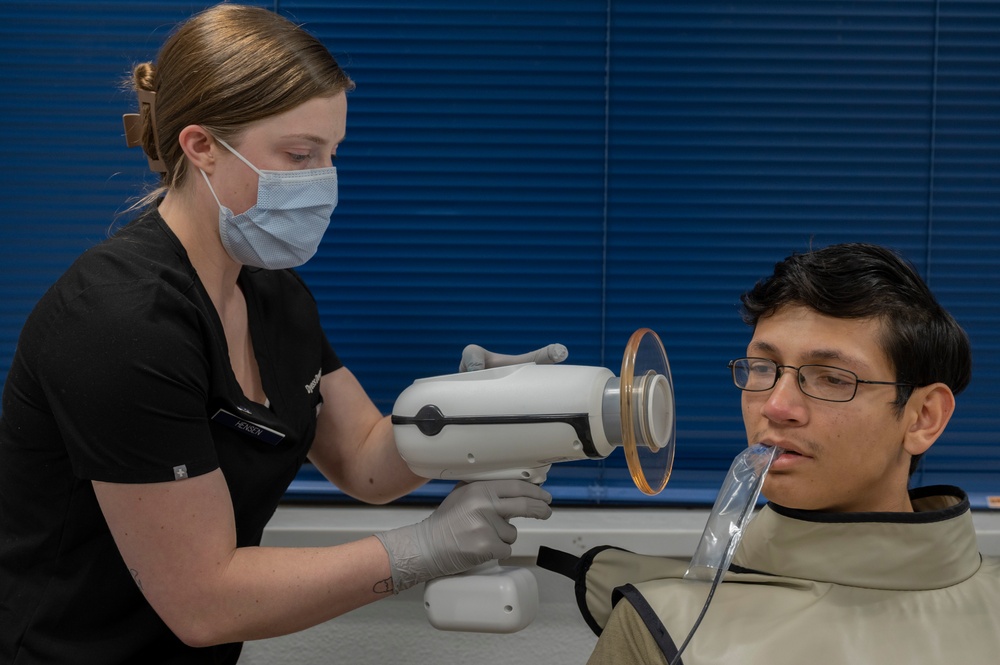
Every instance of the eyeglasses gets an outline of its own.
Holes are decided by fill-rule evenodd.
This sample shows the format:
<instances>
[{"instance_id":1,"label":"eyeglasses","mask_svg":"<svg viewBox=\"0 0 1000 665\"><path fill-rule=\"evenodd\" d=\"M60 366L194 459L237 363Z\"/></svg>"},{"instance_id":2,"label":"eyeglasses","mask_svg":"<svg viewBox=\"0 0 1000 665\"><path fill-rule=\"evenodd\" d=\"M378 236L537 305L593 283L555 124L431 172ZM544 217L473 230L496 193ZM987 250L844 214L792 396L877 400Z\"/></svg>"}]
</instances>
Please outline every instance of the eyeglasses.
<instances>
[{"instance_id":1,"label":"eyeglasses","mask_svg":"<svg viewBox=\"0 0 1000 665\"><path fill-rule=\"evenodd\" d=\"M751 392L761 392L773 389L785 368L797 371L797 385L803 394L816 399L833 402L849 402L856 396L858 384L866 384L904 386L914 386L908 383L862 380L854 372L844 369L825 365L811 364L799 366L780 365L769 359L748 357L733 360L728 363L734 383L741 390Z\"/></svg>"}]
</instances>

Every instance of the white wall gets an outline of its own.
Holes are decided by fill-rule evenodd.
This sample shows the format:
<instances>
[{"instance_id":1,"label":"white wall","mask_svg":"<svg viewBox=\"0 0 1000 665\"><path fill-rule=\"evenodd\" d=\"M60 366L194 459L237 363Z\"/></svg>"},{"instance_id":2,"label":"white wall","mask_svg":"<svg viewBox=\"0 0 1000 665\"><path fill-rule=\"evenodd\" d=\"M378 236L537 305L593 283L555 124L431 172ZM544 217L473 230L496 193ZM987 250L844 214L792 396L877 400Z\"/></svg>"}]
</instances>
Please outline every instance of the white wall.
<instances>
[{"instance_id":1,"label":"white wall","mask_svg":"<svg viewBox=\"0 0 1000 665\"><path fill-rule=\"evenodd\" d=\"M330 664L373 665L429 665L513 663L584 664L597 641L577 609L571 580L531 565L541 544L578 555L595 546L611 544L638 552L668 556L691 557L708 515L708 509L691 510L652 508L558 508L548 521L514 520L520 531L512 559L503 564L530 567L539 583L540 608L536 621L520 632L504 635L438 631L428 624L422 602L422 585L295 635L247 643L240 665L326 665ZM425 508L399 507L306 507L281 506L265 532L264 545L299 546L331 545L361 538L374 532L419 521L431 511ZM1000 557L1000 513L974 513L983 553Z\"/></svg>"}]
</instances>

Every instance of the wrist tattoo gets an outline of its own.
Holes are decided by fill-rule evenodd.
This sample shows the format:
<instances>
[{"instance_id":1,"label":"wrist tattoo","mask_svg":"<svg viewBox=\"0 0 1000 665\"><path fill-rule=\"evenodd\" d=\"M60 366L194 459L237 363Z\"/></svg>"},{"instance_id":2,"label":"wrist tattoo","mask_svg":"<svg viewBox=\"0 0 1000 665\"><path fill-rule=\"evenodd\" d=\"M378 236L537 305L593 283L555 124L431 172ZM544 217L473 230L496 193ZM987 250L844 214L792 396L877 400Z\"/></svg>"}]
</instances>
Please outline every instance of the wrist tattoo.
<instances>
[{"instance_id":1,"label":"wrist tattoo","mask_svg":"<svg viewBox=\"0 0 1000 665\"><path fill-rule=\"evenodd\" d=\"M373 593L380 594L392 593L394 589L392 577L391 577L378 581L373 587Z\"/></svg>"},{"instance_id":2,"label":"wrist tattoo","mask_svg":"<svg viewBox=\"0 0 1000 665\"><path fill-rule=\"evenodd\" d=\"M143 592L143 588L139 573L136 569L130 568L129 570L138 588Z\"/></svg>"}]
</instances>

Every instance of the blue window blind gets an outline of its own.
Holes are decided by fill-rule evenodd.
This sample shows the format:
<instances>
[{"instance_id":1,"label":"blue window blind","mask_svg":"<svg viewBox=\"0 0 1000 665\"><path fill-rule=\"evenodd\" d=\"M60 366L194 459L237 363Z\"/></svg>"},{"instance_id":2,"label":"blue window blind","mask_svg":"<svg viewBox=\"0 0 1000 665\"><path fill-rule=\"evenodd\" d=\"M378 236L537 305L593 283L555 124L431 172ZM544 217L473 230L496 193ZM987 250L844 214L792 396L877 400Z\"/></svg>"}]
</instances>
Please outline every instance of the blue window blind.
<instances>
[{"instance_id":1,"label":"blue window blind","mask_svg":"<svg viewBox=\"0 0 1000 665\"><path fill-rule=\"evenodd\" d=\"M989 2L688 2L634 1L336 2L315 0L254 3L280 11L320 36L359 86L349 97L348 136L338 155L342 200L318 255L301 271L320 303L330 340L385 413L412 379L455 371L467 342L513 354L557 341L568 345L572 363L607 366L616 373L630 332L645 325L659 332L670 356L677 396L678 438L674 473L664 493L649 499L633 488L620 452L603 461L554 465L547 486L563 503L711 504L726 467L745 443L737 394L724 363L743 353L750 333L738 318L738 296L789 252L856 239L890 245L911 259L973 339L974 377L945 436L930 451L915 482L962 484L978 506L1000 490L1000 225L1000 6ZM5 174L0 187L0 380L6 375L19 327L41 293L82 249L100 240L148 176L140 153L124 148L119 117L135 103L117 85L135 61L152 58L170 26L206 4L198 2L13 2L0 6L0 158ZM288 493L291 499L343 499L308 467ZM431 482L415 499L438 498L449 485Z\"/></svg>"}]
</instances>

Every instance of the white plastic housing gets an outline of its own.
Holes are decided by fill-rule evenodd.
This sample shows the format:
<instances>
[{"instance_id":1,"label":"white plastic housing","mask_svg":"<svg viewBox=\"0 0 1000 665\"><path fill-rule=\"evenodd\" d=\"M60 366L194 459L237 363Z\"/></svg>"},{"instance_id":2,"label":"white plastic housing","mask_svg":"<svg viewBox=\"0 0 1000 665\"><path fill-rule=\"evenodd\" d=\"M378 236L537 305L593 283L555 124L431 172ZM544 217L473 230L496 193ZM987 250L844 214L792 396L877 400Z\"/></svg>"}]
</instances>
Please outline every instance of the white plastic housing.
<instances>
[{"instance_id":1,"label":"white plastic housing","mask_svg":"<svg viewBox=\"0 0 1000 665\"><path fill-rule=\"evenodd\" d=\"M538 609L538 591L537 582L529 569L499 566L495 561L462 574L434 579L425 584L424 602L430 624L439 630L493 633L512 633L523 629L534 620Z\"/></svg>"},{"instance_id":2,"label":"white plastic housing","mask_svg":"<svg viewBox=\"0 0 1000 665\"><path fill-rule=\"evenodd\" d=\"M616 447L607 438L602 420L602 402L606 385L615 375L605 367L522 364L416 380L397 398L393 410L393 418L414 418L426 407L434 406L448 423L432 434L423 433L416 424L394 424L394 433L399 453L414 472L424 477L452 480L478 480L500 478L518 478L541 483L552 463L572 460L607 457ZM558 420L560 416L576 416L578 427L582 421L585 437L570 423Z\"/></svg>"}]
</instances>

